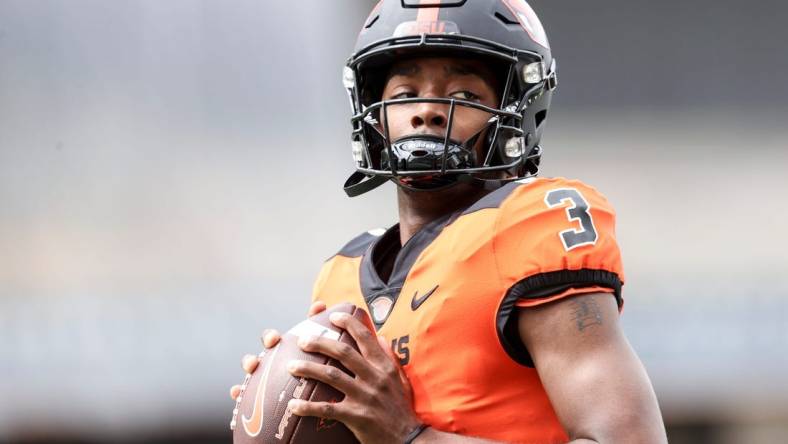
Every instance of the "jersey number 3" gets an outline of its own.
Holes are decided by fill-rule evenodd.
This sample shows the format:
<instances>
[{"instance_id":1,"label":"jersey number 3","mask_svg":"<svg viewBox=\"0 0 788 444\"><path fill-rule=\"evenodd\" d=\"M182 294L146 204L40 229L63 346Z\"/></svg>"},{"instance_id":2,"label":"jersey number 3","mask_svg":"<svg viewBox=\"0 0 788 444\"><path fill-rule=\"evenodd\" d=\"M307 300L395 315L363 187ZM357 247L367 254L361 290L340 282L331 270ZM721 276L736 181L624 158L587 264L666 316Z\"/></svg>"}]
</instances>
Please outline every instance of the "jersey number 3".
<instances>
[{"instance_id":1,"label":"jersey number 3","mask_svg":"<svg viewBox=\"0 0 788 444\"><path fill-rule=\"evenodd\" d=\"M558 206L565 205L567 200L573 204L566 208L567 217L570 222L579 221L581 229L570 229L562 231L559 234L565 249L568 251L586 245L595 245L598 236L591 216L589 212L590 206L580 192L573 188L550 190L546 195L544 200L547 206L551 208Z\"/></svg>"}]
</instances>

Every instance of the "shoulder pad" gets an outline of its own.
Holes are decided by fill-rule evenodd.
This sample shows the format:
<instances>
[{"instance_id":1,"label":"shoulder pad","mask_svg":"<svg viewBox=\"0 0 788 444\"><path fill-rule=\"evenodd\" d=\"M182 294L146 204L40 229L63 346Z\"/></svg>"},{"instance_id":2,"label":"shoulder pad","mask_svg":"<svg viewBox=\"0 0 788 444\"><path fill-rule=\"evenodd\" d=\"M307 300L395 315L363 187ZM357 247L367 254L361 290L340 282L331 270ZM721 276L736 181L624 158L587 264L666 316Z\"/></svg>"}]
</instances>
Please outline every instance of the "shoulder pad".
<instances>
[{"instance_id":1,"label":"shoulder pad","mask_svg":"<svg viewBox=\"0 0 788 444\"><path fill-rule=\"evenodd\" d=\"M541 178L512 188L499 204L499 213L496 225L494 245L500 266L500 271L504 279L517 281L526 277L553 271L589 269L611 271L623 279L620 254L615 235L615 212L605 197L595 189L579 181L560 178Z\"/></svg>"},{"instance_id":2,"label":"shoulder pad","mask_svg":"<svg viewBox=\"0 0 788 444\"><path fill-rule=\"evenodd\" d=\"M378 228L361 234L356 237L349 242L335 255L353 258L362 256L372 243L383 234L384 234L386 230L382 228Z\"/></svg>"}]
</instances>

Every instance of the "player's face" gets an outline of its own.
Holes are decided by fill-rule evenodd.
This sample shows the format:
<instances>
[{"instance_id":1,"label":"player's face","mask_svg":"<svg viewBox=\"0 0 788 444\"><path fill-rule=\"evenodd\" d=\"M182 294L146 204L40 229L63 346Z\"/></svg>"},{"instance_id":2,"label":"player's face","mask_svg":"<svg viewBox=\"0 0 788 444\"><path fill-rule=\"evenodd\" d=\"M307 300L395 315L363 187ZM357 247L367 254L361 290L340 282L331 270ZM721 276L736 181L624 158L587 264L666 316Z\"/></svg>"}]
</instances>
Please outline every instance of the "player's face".
<instances>
[{"instance_id":1,"label":"player's face","mask_svg":"<svg viewBox=\"0 0 788 444\"><path fill-rule=\"evenodd\" d=\"M491 71L480 61L454 58L429 58L425 57L406 60L396 63L391 69L382 94L384 100L411 98L454 98L479 103L493 108L499 106L495 85L495 79ZM388 106L387 112L389 134L392 142L407 136L424 135L444 137L446 132L449 119L449 104L413 103ZM463 144L485 127L492 114L464 106L455 106L450 138ZM483 138L479 138L480 145Z\"/></svg>"}]
</instances>

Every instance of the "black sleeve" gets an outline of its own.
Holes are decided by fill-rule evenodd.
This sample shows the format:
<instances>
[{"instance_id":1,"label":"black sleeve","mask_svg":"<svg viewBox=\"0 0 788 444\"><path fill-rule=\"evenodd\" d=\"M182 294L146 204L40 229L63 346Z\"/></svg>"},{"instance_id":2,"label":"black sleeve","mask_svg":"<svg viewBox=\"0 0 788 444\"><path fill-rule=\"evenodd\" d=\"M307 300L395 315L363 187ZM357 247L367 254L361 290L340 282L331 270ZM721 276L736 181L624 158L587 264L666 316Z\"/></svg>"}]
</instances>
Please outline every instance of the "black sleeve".
<instances>
[{"instance_id":1,"label":"black sleeve","mask_svg":"<svg viewBox=\"0 0 788 444\"><path fill-rule=\"evenodd\" d=\"M617 274L604 270L580 269L582 270L563 270L539 274L524 279L511 286L498 309L496 324L499 340L509 356L517 362L525 366L534 367L534 363L528 351L520 339L515 307L515 303L521 299L544 299L561 293L572 288L581 288L598 286L612 289L618 305L621 306L623 302L621 295L621 281Z\"/></svg>"}]
</instances>

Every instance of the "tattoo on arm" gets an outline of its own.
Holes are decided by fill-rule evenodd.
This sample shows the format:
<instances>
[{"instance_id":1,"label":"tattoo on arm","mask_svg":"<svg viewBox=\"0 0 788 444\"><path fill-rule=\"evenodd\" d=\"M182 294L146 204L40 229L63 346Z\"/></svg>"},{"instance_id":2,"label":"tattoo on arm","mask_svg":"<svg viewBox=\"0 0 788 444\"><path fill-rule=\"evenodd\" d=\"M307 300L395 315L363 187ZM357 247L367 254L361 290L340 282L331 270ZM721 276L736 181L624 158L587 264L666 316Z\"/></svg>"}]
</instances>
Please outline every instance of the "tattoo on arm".
<instances>
[{"instance_id":1,"label":"tattoo on arm","mask_svg":"<svg viewBox=\"0 0 788 444\"><path fill-rule=\"evenodd\" d=\"M585 296L583 297L578 297L571 301L572 309L572 315L579 332L594 325L602 325L602 312L596 300L591 296Z\"/></svg>"}]
</instances>

